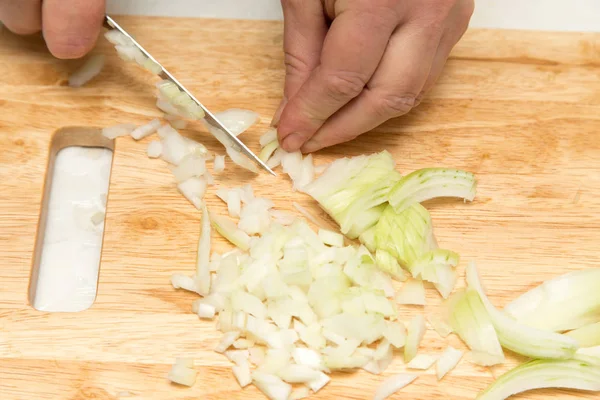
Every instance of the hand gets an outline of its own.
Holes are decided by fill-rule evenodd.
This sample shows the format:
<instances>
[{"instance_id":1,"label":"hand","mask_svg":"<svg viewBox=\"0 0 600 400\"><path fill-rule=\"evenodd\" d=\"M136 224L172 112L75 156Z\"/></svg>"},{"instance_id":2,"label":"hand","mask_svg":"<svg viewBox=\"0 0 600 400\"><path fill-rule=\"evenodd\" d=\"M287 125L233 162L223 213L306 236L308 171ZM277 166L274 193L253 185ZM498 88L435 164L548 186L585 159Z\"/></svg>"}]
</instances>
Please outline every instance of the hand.
<instances>
[{"instance_id":1,"label":"hand","mask_svg":"<svg viewBox=\"0 0 600 400\"><path fill-rule=\"evenodd\" d=\"M51 53L57 58L68 59L79 58L87 54L94 46L102 27L105 10L105 0L0 0L0 20L7 28L15 33L24 35L37 33L41 30Z\"/></svg>"},{"instance_id":2,"label":"hand","mask_svg":"<svg viewBox=\"0 0 600 400\"><path fill-rule=\"evenodd\" d=\"M273 125L277 125L280 143L285 150L309 152L350 140L390 119L405 114L418 105L424 94L432 87L439 76L451 50L466 30L474 8L474 0L282 0L284 16L284 42L286 73L283 101L274 118Z\"/></svg>"}]
</instances>

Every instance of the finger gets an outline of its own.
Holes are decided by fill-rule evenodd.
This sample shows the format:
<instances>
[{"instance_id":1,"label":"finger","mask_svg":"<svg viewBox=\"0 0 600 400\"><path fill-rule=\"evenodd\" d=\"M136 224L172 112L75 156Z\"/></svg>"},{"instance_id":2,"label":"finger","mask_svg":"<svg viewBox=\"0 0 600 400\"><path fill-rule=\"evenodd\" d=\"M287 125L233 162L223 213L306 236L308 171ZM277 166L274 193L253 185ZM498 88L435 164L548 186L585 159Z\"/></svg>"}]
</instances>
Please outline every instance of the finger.
<instances>
[{"instance_id":1,"label":"finger","mask_svg":"<svg viewBox=\"0 0 600 400\"><path fill-rule=\"evenodd\" d=\"M381 7L359 8L343 11L335 18L325 39L320 64L311 74L307 81L302 85L297 94L290 99L281 116L278 132L282 147L288 151L298 150L322 125L328 118L360 93L376 69L388 43L389 38L396 26L398 18L391 10Z\"/></svg>"},{"instance_id":2,"label":"finger","mask_svg":"<svg viewBox=\"0 0 600 400\"><path fill-rule=\"evenodd\" d=\"M320 0L281 0L284 18L284 48L286 72L283 99L272 121L272 126L276 126L288 99L294 96L320 62L320 56L328 26L322 4Z\"/></svg>"},{"instance_id":3,"label":"finger","mask_svg":"<svg viewBox=\"0 0 600 400\"><path fill-rule=\"evenodd\" d=\"M0 0L0 21L11 31L17 34L24 35L32 34L41 31L41 0Z\"/></svg>"},{"instance_id":4,"label":"finger","mask_svg":"<svg viewBox=\"0 0 600 400\"><path fill-rule=\"evenodd\" d=\"M433 61L431 71L422 91L418 97L418 102L433 87L439 78L444 68L448 58L452 50L462 37L468 28L468 24L473 12L474 6L473 0L464 0L458 2L451 11L447 25L437 50L436 56Z\"/></svg>"},{"instance_id":5,"label":"finger","mask_svg":"<svg viewBox=\"0 0 600 400\"><path fill-rule=\"evenodd\" d=\"M399 28L392 37L378 69L361 95L331 117L313 137L302 148L302 152L313 152L323 148L351 140L363 133L373 129L387 120L404 114L411 110L429 75L440 39L441 29L432 29L428 27L417 27L413 24L406 24Z\"/></svg>"},{"instance_id":6,"label":"finger","mask_svg":"<svg viewBox=\"0 0 600 400\"><path fill-rule=\"evenodd\" d=\"M43 32L49 50L56 58L71 59L83 57L94 47L102 26L105 9L105 0L43 0Z\"/></svg>"}]
</instances>

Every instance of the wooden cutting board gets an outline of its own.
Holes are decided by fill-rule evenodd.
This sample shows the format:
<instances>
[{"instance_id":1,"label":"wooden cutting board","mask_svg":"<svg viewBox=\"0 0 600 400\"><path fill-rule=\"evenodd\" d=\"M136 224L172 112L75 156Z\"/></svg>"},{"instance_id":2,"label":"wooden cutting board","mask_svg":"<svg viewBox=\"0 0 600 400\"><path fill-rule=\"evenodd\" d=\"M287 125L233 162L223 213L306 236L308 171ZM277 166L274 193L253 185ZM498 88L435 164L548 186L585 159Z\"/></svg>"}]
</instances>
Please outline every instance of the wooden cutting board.
<instances>
[{"instance_id":1,"label":"wooden cutting board","mask_svg":"<svg viewBox=\"0 0 600 400\"><path fill-rule=\"evenodd\" d=\"M66 78L80 63L55 60L48 54L41 39L17 37L5 31L0 34L0 399L115 399L125 391L137 399L262 399L257 388L239 389L225 358L211 351L219 337L213 322L202 322L190 312L193 295L171 289L169 278L173 272L193 272L201 216L176 190L171 174L162 161L147 159L143 143L124 138L116 141L97 299L91 309L78 313L45 313L34 310L28 302L28 288L50 138L57 129L69 126L102 127L124 122L143 123L158 115L151 76L133 66L124 65L104 40L96 51L108 54L107 66L99 77L82 89L67 88ZM347 144L317 154L316 163L387 149L393 153L402 173L429 166L455 167L475 172L480 182L476 202L442 201L429 203L440 244L462 255L461 273L469 260L477 261L491 300L499 307L542 281L573 270L600 266L600 34L552 33L487 30L471 30L456 48L437 87L415 111ZM281 23L272 22L121 17L117 19L213 111L234 107L253 109L262 114L261 122L241 137L255 150L280 99L284 74ZM508 365L489 370L472 364L468 357L439 384L432 368L393 399L472 399L499 374L522 359L508 353ZM231 186L250 181L258 194L273 199L279 208L292 211L292 200L319 212L313 201L293 191L284 177L258 176L230 167L218 183ZM369 399L384 377L360 373L334 374L332 382L314 399ZM200 374L196 385L191 390L170 385L165 377L176 356L193 356ZM556 390L514 397L521 399L593 399L598 395ZM429 329L420 351L439 354L447 344ZM221 148L197 125L183 132L214 150ZM215 211L224 211L212 189L206 200ZM439 297L430 291L428 311L438 309ZM404 370L399 356L385 375ZM455 336L448 343L465 348ZM406 317L419 310L402 310Z\"/></svg>"}]
</instances>

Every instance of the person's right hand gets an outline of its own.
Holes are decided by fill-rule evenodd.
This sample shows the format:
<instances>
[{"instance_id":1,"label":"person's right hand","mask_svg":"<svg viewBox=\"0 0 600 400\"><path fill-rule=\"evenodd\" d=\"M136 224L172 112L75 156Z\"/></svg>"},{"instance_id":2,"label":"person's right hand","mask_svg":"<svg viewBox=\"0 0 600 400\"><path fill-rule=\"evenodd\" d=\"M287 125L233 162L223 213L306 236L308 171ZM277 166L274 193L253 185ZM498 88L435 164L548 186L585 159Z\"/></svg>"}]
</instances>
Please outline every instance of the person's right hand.
<instances>
[{"instance_id":1,"label":"person's right hand","mask_svg":"<svg viewBox=\"0 0 600 400\"><path fill-rule=\"evenodd\" d=\"M15 33L24 35L37 33L41 30L50 52L57 58L66 59L73 59L82 57L92 50L95 44L102 27L105 10L105 0L0 0L0 20L7 28Z\"/></svg>"}]
</instances>

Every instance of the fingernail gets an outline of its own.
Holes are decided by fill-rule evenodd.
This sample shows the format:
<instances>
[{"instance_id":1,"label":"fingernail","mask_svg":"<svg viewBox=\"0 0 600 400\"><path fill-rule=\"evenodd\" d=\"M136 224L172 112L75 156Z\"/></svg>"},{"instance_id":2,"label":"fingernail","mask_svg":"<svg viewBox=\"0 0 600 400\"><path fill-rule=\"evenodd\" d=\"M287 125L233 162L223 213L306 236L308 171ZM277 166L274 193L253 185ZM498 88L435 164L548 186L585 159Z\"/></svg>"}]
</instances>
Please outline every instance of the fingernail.
<instances>
[{"instance_id":1,"label":"fingernail","mask_svg":"<svg viewBox=\"0 0 600 400\"><path fill-rule=\"evenodd\" d=\"M276 127L278 124L281 117L281 115L287 103L287 99L284 97L281 101L274 115L270 125L272 127Z\"/></svg>"},{"instance_id":2,"label":"fingernail","mask_svg":"<svg viewBox=\"0 0 600 400\"><path fill-rule=\"evenodd\" d=\"M305 143L302 147L301 149L303 153L311 153L315 151L319 150L323 147L316 141L317 140L311 139Z\"/></svg>"},{"instance_id":3,"label":"fingernail","mask_svg":"<svg viewBox=\"0 0 600 400\"><path fill-rule=\"evenodd\" d=\"M281 145L284 150L288 152L294 152L300 149L300 148L304 143L305 140L303 136L298 133L293 133L285 137Z\"/></svg>"}]
</instances>

